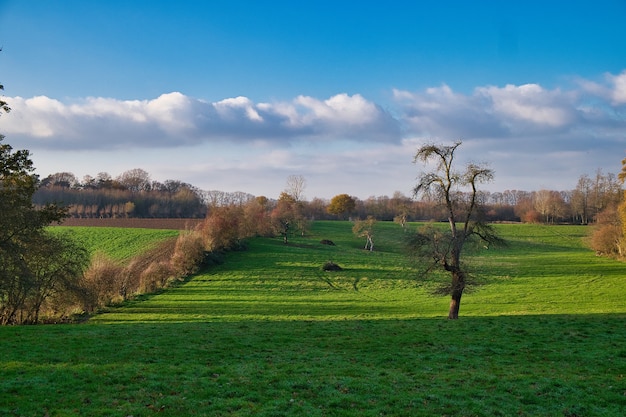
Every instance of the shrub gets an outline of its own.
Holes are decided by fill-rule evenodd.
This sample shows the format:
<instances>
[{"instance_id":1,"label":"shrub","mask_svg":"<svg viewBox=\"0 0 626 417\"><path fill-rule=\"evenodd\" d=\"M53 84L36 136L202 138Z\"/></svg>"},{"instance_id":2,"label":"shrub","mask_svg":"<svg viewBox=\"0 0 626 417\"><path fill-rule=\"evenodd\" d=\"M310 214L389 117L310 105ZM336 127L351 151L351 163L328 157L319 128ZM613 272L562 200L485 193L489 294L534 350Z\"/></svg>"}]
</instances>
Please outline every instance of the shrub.
<instances>
[{"instance_id":1,"label":"shrub","mask_svg":"<svg viewBox=\"0 0 626 417\"><path fill-rule=\"evenodd\" d=\"M326 271L339 271L343 270L339 265L331 261L327 261L322 267L323 270Z\"/></svg>"},{"instance_id":2,"label":"shrub","mask_svg":"<svg viewBox=\"0 0 626 417\"><path fill-rule=\"evenodd\" d=\"M623 243L622 227L619 215L616 207L611 206L606 209L597 215L597 224L591 237L591 248L601 255L616 256L623 256Z\"/></svg>"},{"instance_id":3,"label":"shrub","mask_svg":"<svg viewBox=\"0 0 626 417\"><path fill-rule=\"evenodd\" d=\"M91 264L85 273L80 284L79 298L85 312L92 312L96 309L110 303L120 296L120 281L123 271L123 267L101 253L96 253L92 259Z\"/></svg>"},{"instance_id":4,"label":"shrub","mask_svg":"<svg viewBox=\"0 0 626 417\"><path fill-rule=\"evenodd\" d=\"M178 278L184 277L196 272L203 260L205 251L203 241L203 237L200 233L193 231L181 232L176 242L174 250L170 263L173 274Z\"/></svg>"},{"instance_id":5,"label":"shrub","mask_svg":"<svg viewBox=\"0 0 626 417\"><path fill-rule=\"evenodd\" d=\"M213 251L228 250L236 246L243 237L240 230L241 222L243 214L242 210L236 207L219 207L211 210L203 224L201 225L200 230L204 239L204 246L207 251Z\"/></svg>"},{"instance_id":6,"label":"shrub","mask_svg":"<svg viewBox=\"0 0 626 417\"><path fill-rule=\"evenodd\" d=\"M530 210L526 212L521 216L521 218L522 222L527 223L535 223L533 224L541 223L541 214L535 210Z\"/></svg>"},{"instance_id":7,"label":"shrub","mask_svg":"<svg viewBox=\"0 0 626 417\"><path fill-rule=\"evenodd\" d=\"M619 255L619 243L621 236L619 228L612 225L598 225L591 238L591 243L592 249L596 251L596 253L604 255Z\"/></svg>"},{"instance_id":8,"label":"shrub","mask_svg":"<svg viewBox=\"0 0 626 417\"><path fill-rule=\"evenodd\" d=\"M153 262L144 270L140 273L139 290L140 293L149 293L165 287L170 279L175 275L173 268L169 262L161 261Z\"/></svg>"}]
</instances>

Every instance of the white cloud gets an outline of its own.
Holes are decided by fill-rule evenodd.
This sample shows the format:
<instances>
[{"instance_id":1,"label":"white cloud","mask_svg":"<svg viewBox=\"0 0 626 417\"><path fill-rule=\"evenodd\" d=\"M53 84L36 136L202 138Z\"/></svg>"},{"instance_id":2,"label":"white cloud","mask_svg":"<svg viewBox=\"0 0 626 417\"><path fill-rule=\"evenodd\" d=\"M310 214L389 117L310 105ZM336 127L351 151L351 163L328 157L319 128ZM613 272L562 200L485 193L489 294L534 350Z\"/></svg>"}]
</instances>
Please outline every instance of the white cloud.
<instances>
[{"instance_id":1,"label":"white cloud","mask_svg":"<svg viewBox=\"0 0 626 417\"><path fill-rule=\"evenodd\" d=\"M570 94L565 94L558 90L548 91L536 84L528 84L520 86L508 85L503 88L493 87L479 88L475 91L491 102L491 109L505 118L529 122L538 126L559 127L564 126L573 119L574 110L571 105L575 102Z\"/></svg>"},{"instance_id":2,"label":"white cloud","mask_svg":"<svg viewBox=\"0 0 626 417\"><path fill-rule=\"evenodd\" d=\"M69 104L43 96L27 99L16 97L6 99L14 110L4 118L2 128L7 134L30 139L39 147L62 149L102 149L152 146L167 147L205 143L221 143L225 141L246 142L261 140L268 142L293 143L300 141L312 141L340 139L397 141L401 138L398 122L380 107L358 95L339 94L324 100L301 96L290 102L268 103L255 103L247 97L228 98L214 103L194 99L174 91L150 100L120 100L109 98L89 98Z\"/></svg>"},{"instance_id":3,"label":"white cloud","mask_svg":"<svg viewBox=\"0 0 626 417\"><path fill-rule=\"evenodd\" d=\"M621 106L626 104L626 69L619 74L615 75L608 73L604 75L604 83L600 83L584 79L578 80L579 85L581 86L582 90L593 96L609 101L611 106Z\"/></svg>"},{"instance_id":4,"label":"white cloud","mask_svg":"<svg viewBox=\"0 0 626 417\"><path fill-rule=\"evenodd\" d=\"M254 107L254 103L249 99L245 97L240 96L235 98L230 98L222 100L213 105L221 117L228 120L235 120L239 117L241 117L241 111L249 120L261 122L263 121L263 119Z\"/></svg>"},{"instance_id":5,"label":"white cloud","mask_svg":"<svg viewBox=\"0 0 626 417\"><path fill-rule=\"evenodd\" d=\"M613 86L611 97L614 105L621 105L626 104L626 70L620 74L616 76L608 75L609 80L612 82Z\"/></svg>"},{"instance_id":6,"label":"white cloud","mask_svg":"<svg viewBox=\"0 0 626 417\"><path fill-rule=\"evenodd\" d=\"M544 134L571 127L578 117L577 96L575 92L563 92L557 89L549 91L536 84L529 84L520 86L508 85L504 87L489 86L476 88L471 96L453 92L449 86L428 89L423 93L414 93L396 90L393 95L403 107L405 117L414 132L423 135L453 139L460 138L504 138L523 135L533 132Z\"/></svg>"}]
</instances>

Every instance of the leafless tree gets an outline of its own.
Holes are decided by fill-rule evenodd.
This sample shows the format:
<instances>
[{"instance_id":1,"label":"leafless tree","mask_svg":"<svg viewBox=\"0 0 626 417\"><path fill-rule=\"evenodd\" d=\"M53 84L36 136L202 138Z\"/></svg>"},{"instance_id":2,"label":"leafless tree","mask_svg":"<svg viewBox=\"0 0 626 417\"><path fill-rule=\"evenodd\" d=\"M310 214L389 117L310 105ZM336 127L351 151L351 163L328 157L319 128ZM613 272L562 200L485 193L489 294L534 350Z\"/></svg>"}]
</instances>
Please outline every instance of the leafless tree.
<instances>
[{"instance_id":1,"label":"leafless tree","mask_svg":"<svg viewBox=\"0 0 626 417\"><path fill-rule=\"evenodd\" d=\"M306 187L306 179L301 175L289 175L287 179L285 192L289 194L296 202L300 202L304 200L304 191Z\"/></svg>"},{"instance_id":2,"label":"leafless tree","mask_svg":"<svg viewBox=\"0 0 626 417\"><path fill-rule=\"evenodd\" d=\"M502 242L493 229L481 219L482 212L477 188L478 184L492 180L494 171L482 165L471 163L466 165L465 170L460 172L455 169L454 162L455 152L462 143L459 141L450 146L430 144L420 147L415 155L414 162L435 162L435 168L429 172L424 172L419 175L417 185L414 189L414 194L434 198L442 204L447 215L449 231L438 227L429 226L421 229L409 239L414 254L429 265L425 272L430 272L435 269L443 269L451 274L451 283L444 288L451 297L448 319L457 319L462 295L467 283L468 272L462 261L463 250L466 243L472 238L476 237L483 242L486 247L493 243Z\"/></svg>"}]
</instances>

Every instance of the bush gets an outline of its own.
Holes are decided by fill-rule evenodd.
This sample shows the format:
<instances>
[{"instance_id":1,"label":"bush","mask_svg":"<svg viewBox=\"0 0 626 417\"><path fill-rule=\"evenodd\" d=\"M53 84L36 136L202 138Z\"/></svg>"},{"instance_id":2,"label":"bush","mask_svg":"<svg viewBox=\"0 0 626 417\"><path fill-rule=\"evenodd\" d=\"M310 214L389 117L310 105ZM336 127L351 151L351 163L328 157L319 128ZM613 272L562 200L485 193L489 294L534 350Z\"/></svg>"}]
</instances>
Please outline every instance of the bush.
<instances>
[{"instance_id":1,"label":"bush","mask_svg":"<svg viewBox=\"0 0 626 417\"><path fill-rule=\"evenodd\" d=\"M623 228L617 207L613 206L609 206L597 215L597 224L591 237L591 247L598 255L619 256L623 256Z\"/></svg>"},{"instance_id":2,"label":"bush","mask_svg":"<svg viewBox=\"0 0 626 417\"><path fill-rule=\"evenodd\" d=\"M534 224L541 223L541 217L540 213L535 210L530 210L526 212L521 216L521 221L525 223L532 223Z\"/></svg>"},{"instance_id":3,"label":"bush","mask_svg":"<svg viewBox=\"0 0 626 417\"><path fill-rule=\"evenodd\" d=\"M234 207L219 207L211 210L203 224L201 225L200 230L204 239L204 246L207 251L215 251L228 250L236 246L242 237L242 231L239 230L242 226L241 221L243 214L241 209Z\"/></svg>"},{"instance_id":4,"label":"bush","mask_svg":"<svg viewBox=\"0 0 626 417\"><path fill-rule=\"evenodd\" d=\"M176 241L173 256L172 254L170 265L175 277L180 279L198 271L199 267L203 260L205 251L204 249L203 238L200 233L193 231L187 231L181 233Z\"/></svg>"},{"instance_id":5,"label":"bush","mask_svg":"<svg viewBox=\"0 0 626 417\"><path fill-rule=\"evenodd\" d=\"M322 269L325 271L339 271L343 270L339 265L331 261L327 261L323 266Z\"/></svg>"},{"instance_id":6,"label":"bush","mask_svg":"<svg viewBox=\"0 0 626 417\"><path fill-rule=\"evenodd\" d=\"M597 226L591 238L591 248L596 251L597 254L603 255L616 256L620 255L621 229L619 226L610 224L605 224Z\"/></svg>"},{"instance_id":7,"label":"bush","mask_svg":"<svg viewBox=\"0 0 626 417\"><path fill-rule=\"evenodd\" d=\"M140 274L139 291L141 293L149 293L165 287L170 279L175 275L173 268L169 262L161 261L152 263Z\"/></svg>"},{"instance_id":8,"label":"bush","mask_svg":"<svg viewBox=\"0 0 626 417\"><path fill-rule=\"evenodd\" d=\"M108 304L117 299L120 293L120 279L123 273L123 267L100 253L96 253L93 258L89 267L85 273L80 284L80 294L79 298L85 312L92 312L98 308Z\"/></svg>"}]
</instances>

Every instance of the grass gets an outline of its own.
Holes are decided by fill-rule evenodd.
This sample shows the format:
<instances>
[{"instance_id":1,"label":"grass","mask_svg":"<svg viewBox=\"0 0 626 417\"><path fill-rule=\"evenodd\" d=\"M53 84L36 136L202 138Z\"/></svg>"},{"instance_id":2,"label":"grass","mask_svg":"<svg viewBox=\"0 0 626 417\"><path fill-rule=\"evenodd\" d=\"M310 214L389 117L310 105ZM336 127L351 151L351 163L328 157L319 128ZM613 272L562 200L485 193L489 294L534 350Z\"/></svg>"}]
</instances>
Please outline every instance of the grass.
<instances>
[{"instance_id":1,"label":"grass","mask_svg":"<svg viewBox=\"0 0 626 417\"><path fill-rule=\"evenodd\" d=\"M56 226L49 229L52 233L67 233L80 241L83 246L92 254L98 251L104 254L114 260L123 262L144 251L149 249L164 239L177 237L181 233L177 230L172 230L141 228L92 227L76 227Z\"/></svg>"},{"instance_id":2,"label":"grass","mask_svg":"<svg viewBox=\"0 0 626 417\"><path fill-rule=\"evenodd\" d=\"M583 245L587 228L559 226L498 225L511 245L499 250L478 250L472 265L485 285L464 296L460 321L445 321L448 299L428 296L429 286L418 282L404 256L399 252L398 225L379 223L375 236L376 252L362 251L365 242L352 236L348 222L317 222L310 237L294 239L290 247L270 238L253 240L248 251L228 254L226 263L159 294L145 296L93 318L88 324L0 328L0 415L33 416L237 416L511 416L622 416L626 408L626 303L623 298L625 264L597 257ZM343 271L327 273L320 268L329 259L344 267ZM320 239L333 239L335 247L318 244Z\"/></svg>"}]
</instances>

